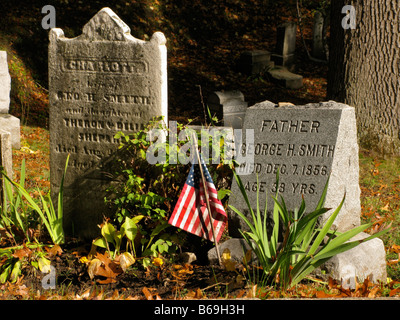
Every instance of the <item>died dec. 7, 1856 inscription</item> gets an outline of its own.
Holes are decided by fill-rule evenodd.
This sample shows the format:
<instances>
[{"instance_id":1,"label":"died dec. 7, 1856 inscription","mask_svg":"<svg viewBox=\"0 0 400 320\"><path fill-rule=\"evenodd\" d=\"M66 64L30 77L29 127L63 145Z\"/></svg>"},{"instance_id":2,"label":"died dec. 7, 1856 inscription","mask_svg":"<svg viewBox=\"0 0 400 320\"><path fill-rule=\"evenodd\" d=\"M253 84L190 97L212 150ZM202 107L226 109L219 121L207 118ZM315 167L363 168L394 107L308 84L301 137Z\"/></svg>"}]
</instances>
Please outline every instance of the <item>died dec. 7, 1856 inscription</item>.
<instances>
[{"instance_id":1,"label":"died dec. 7, 1856 inscription","mask_svg":"<svg viewBox=\"0 0 400 320\"><path fill-rule=\"evenodd\" d=\"M358 170L358 149L355 125L354 111L351 107L333 102L329 102L302 106L289 106L277 108L273 103L266 101L247 109L244 124L244 129L254 129L254 143L243 143L240 152L244 155L254 155L254 163L248 164L242 164L238 172L250 173L241 177L252 207L256 209L256 198L258 189L262 211L267 197L269 212L273 207L272 195L278 191L282 195L289 211L299 207L303 195L309 213L316 207L328 178L330 177L326 204L333 207L338 205L345 193L355 199L345 202L342 216L338 217L340 229L346 229L359 223L360 206L359 201ZM246 205L235 182L232 185L232 193L237 196L231 197L230 204L244 212L248 212ZM246 229L234 212L230 212L230 232L232 236L239 236L237 228ZM276 184L276 175L279 170L279 182Z\"/></svg>"},{"instance_id":2,"label":"died dec. 7, 1856 inscription","mask_svg":"<svg viewBox=\"0 0 400 320\"><path fill-rule=\"evenodd\" d=\"M82 35L72 39L66 38L61 29L51 29L50 34L49 60L50 116L51 178L51 186L54 197L58 190L67 156L70 153L69 166L65 182L64 197L64 216L66 231L82 237L92 237L98 230L97 224L101 222L103 215L107 215L107 209L104 203L104 191L110 184L108 162L117 149L119 141L113 137L119 130L128 133L140 130L155 116L163 116L167 124L166 39L162 33L156 32L149 41L143 41L133 37L128 26L109 8L105 8L100 11L84 26Z\"/></svg>"}]
</instances>

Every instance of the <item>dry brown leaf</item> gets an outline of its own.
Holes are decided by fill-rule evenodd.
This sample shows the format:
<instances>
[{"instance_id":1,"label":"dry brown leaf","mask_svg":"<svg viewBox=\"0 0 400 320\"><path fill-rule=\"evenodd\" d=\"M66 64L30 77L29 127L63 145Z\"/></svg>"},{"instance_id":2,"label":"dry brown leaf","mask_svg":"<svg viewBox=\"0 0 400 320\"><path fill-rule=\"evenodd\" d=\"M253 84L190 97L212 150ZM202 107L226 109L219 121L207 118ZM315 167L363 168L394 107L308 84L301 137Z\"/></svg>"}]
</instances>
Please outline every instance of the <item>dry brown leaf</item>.
<instances>
[{"instance_id":1,"label":"dry brown leaf","mask_svg":"<svg viewBox=\"0 0 400 320\"><path fill-rule=\"evenodd\" d=\"M397 245L395 244L391 246L390 251L397 253L400 253L400 245Z\"/></svg>"},{"instance_id":2,"label":"dry brown leaf","mask_svg":"<svg viewBox=\"0 0 400 320\"><path fill-rule=\"evenodd\" d=\"M16 258L21 259L24 257L28 257L32 252L32 250L28 248L24 245L23 248L15 250L12 256Z\"/></svg>"},{"instance_id":3,"label":"dry brown leaf","mask_svg":"<svg viewBox=\"0 0 400 320\"><path fill-rule=\"evenodd\" d=\"M379 291L379 287L378 286L374 286L376 287L372 288L368 294L368 298L375 298L378 291Z\"/></svg>"},{"instance_id":4,"label":"dry brown leaf","mask_svg":"<svg viewBox=\"0 0 400 320\"><path fill-rule=\"evenodd\" d=\"M92 300L102 300L104 295L104 292L103 287L101 291L98 295L97 293L97 296L93 297Z\"/></svg>"},{"instance_id":5,"label":"dry brown leaf","mask_svg":"<svg viewBox=\"0 0 400 320\"><path fill-rule=\"evenodd\" d=\"M397 289L393 289L389 292L389 296L391 297L394 296L398 293L400 292L400 288L395 288Z\"/></svg>"},{"instance_id":6,"label":"dry brown leaf","mask_svg":"<svg viewBox=\"0 0 400 320\"><path fill-rule=\"evenodd\" d=\"M115 289L111 297L111 300L118 300L120 296L118 291L119 290Z\"/></svg>"},{"instance_id":7,"label":"dry brown leaf","mask_svg":"<svg viewBox=\"0 0 400 320\"><path fill-rule=\"evenodd\" d=\"M135 259L129 252L125 252L121 254L119 258L120 265L124 273L129 267L130 266L135 263Z\"/></svg>"},{"instance_id":8,"label":"dry brown leaf","mask_svg":"<svg viewBox=\"0 0 400 320\"><path fill-rule=\"evenodd\" d=\"M380 208L381 211L390 211L389 202L388 202L385 206ZM381 217L377 214L376 213L377 218L381 218L382 220L382 217Z\"/></svg>"},{"instance_id":9,"label":"dry brown leaf","mask_svg":"<svg viewBox=\"0 0 400 320\"><path fill-rule=\"evenodd\" d=\"M144 287L142 290L142 291L144 294L147 300L154 300L153 297L153 296L147 287Z\"/></svg>"},{"instance_id":10,"label":"dry brown leaf","mask_svg":"<svg viewBox=\"0 0 400 320\"><path fill-rule=\"evenodd\" d=\"M77 295L78 296L82 299L89 299L89 298L91 294L91 288L90 288L86 290L81 296Z\"/></svg>"},{"instance_id":11,"label":"dry brown leaf","mask_svg":"<svg viewBox=\"0 0 400 320\"><path fill-rule=\"evenodd\" d=\"M255 298L257 293L257 284L253 285L250 285L248 288L247 294L246 297L249 298Z\"/></svg>"},{"instance_id":12,"label":"dry brown leaf","mask_svg":"<svg viewBox=\"0 0 400 320\"><path fill-rule=\"evenodd\" d=\"M95 258L90 261L88 269L88 273L91 280L92 279L97 275L98 275L98 271L102 263L99 259Z\"/></svg>"},{"instance_id":13,"label":"dry brown leaf","mask_svg":"<svg viewBox=\"0 0 400 320\"><path fill-rule=\"evenodd\" d=\"M229 249L227 247L223 252L223 253L221 258L223 266L225 267L226 271L235 271L236 262L231 259L231 254Z\"/></svg>"},{"instance_id":14,"label":"dry brown leaf","mask_svg":"<svg viewBox=\"0 0 400 320\"><path fill-rule=\"evenodd\" d=\"M55 245L49 249L50 248L46 247L45 248L48 253L49 257L52 257L57 255L61 255L63 251L61 247L59 245Z\"/></svg>"}]
</instances>

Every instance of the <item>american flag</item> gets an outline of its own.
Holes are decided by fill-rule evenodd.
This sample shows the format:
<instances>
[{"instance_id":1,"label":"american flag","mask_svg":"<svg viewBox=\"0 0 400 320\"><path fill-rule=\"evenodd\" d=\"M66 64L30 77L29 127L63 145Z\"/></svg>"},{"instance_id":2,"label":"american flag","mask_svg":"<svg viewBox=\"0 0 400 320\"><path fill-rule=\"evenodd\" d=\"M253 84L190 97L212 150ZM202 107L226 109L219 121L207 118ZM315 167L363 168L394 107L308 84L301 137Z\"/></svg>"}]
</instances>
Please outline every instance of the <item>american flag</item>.
<instances>
[{"instance_id":1,"label":"american flag","mask_svg":"<svg viewBox=\"0 0 400 320\"><path fill-rule=\"evenodd\" d=\"M173 212L169 220L169 224L214 242L213 234L201 177L200 169L198 164L193 163L190 172ZM203 160L200 155L203 172L205 177L213 222L217 244L223 232L227 221L227 216L221 202L217 197L217 192L207 168Z\"/></svg>"}]
</instances>

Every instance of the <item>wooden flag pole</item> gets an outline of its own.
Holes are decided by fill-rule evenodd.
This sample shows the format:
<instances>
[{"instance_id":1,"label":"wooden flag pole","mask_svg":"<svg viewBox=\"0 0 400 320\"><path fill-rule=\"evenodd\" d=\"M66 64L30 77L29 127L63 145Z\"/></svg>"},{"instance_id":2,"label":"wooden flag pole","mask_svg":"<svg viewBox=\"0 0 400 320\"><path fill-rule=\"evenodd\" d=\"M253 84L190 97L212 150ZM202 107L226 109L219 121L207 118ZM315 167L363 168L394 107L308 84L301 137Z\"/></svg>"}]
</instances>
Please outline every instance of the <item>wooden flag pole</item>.
<instances>
[{"instance_id":1,"label":"wooden flag pole","mask_svg":"<svg viewBox=\"0 0 400 320\"><path fill-rule=\"evenodd\" d=\"M200 158L200 154L199 154L197 142L195 134L193 133L192 137L194 142L196 154L199 166L203 184L203 187L205 195L208 212L209 218L211 223L212 231L219 263L222 267L222 262L220 254L218 242L217 242L215 230L214 225L214 221L212 217L210 203L208 194L208 190Z\"/></svg>"}]
</instances>

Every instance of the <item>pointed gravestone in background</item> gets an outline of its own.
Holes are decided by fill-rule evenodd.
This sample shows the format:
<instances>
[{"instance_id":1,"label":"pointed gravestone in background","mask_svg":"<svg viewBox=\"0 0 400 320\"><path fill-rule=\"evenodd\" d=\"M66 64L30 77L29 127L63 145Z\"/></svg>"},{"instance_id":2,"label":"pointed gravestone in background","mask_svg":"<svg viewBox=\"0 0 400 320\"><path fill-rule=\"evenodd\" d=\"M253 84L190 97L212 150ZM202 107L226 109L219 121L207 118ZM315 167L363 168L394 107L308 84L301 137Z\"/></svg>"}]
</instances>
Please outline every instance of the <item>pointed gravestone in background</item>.
<instances>
[{"instance_id":1,"label":"pointed gravestone in background","mask_svg":"<svg viewBox=\"0 0 400 320\"><path fill-rule=\"evenodd\" d=\"M291 69L294 63L295 57L295 53L296 37L297 27L296 23L292 22L287 22L282 24L277 27L277 39L275 52L272 55L272 59L276 65L287 67L289 69Z\"/></svg>"},{"instance_id":2,"label":"pointed gravestone in background","mask_svg":"<svg viewBox=\"0 0 400 320\"><path fill-rule=\"evenodd\" d=\"M104 203L105 190L113 183L109 178L114 169L108 165L120 142L113 137L118 132L131 133L143 128L154 116L163 116L167 124L167 77L166 40L163 34L159 32L154 33L150 41L144 41L134 38L130 33L130 29L110 8L103 8L84 26L82 35L72 39L66 38L62 30L57 28L50 30L49 67L51 186L53 200L57 195L67 155L70 154L69 166L64 186L64 225L67 233L82 237L95 237L99 230L97 226L109 212Z\"/></svg>"},{"instance_id":3,"label":"pointed gravestone in background","mask_svg":"<svg viewBox=\"0 0 400 320\"><path fill-rule=\"evenodd\" d=\"M321 12L316 11L314 15L314 19L312 47L312 56L319 59L326 59L326 55L325 51L323 38L324 24L324 18L321 13Z\"/></svg>"}]
</instances>

